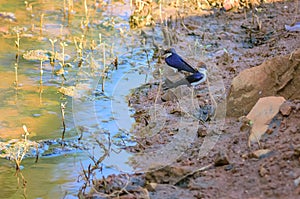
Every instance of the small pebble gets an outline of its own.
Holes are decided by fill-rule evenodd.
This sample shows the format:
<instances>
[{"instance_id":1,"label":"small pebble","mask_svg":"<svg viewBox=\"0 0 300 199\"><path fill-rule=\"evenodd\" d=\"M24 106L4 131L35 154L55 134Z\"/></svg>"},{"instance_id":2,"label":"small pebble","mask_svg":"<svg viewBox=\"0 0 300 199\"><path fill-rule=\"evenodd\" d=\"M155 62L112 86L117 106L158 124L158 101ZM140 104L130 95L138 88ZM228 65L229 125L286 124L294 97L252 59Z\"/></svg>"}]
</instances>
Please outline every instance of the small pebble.
<instances>
[{"instance_id":1,"label":"small pebble","mask_svg":"<svg viewBox=\"0 0 300 199\"><path fill-rule=\"evenodd\" d=\"M229 161L227 155L223 152L219 152L217 155L217 156L214 163L215 166L221 166L228 165L229 163Z\"/></svg>"},{"instance_id":2,"label":"small pebble","mask_svg":"<svg viewBox=\"0 0 300 199\"><path fill-rule=\"evenodd\" d=\"M294 181L294 185L297 187L300 183L300 177L296 178Z\"/></svg>"},{"instance_id":3,"label":"small pebble","mask_svg":"<svg viewBox=\"0 0 300 199\"><path fill-rule=\"evenodd\" d=\"M257 150L251 153L250 156L250 157L254 158L258 158L259 159L264 158L268 156L269 156L272 151L268 149L259 149L261 150Z\"/></svg>"},{"instance_id":4,"label":"small pebble","mask_svg":"<svg viewBox=\"0 0 300 199\"><path fill-rule=\"evenodd\" d=\"M262 166L261 166L259 170L259 173L260 177L263 177L268 174L268 173L267 169Z\"/></svg>"},{"instance_id":5,"label":"small pebble","mask_svg":"<svg viewBox=\"0 0 300 199\"><path fill-rule=\"evenodd\" d=\"M280 107L280 113L284 116L289 116L292 110L292 106L290 102L287 102L283 103Z\"/></svg>"}]
</instances>

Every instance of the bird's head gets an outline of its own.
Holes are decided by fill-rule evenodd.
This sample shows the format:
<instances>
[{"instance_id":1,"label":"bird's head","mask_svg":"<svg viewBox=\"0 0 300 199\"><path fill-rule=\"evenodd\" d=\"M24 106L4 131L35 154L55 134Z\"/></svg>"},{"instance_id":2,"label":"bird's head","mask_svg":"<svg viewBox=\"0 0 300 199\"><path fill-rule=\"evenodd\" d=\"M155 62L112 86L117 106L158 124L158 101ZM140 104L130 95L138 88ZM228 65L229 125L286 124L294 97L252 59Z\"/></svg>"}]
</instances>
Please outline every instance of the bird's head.
<instances>
[{"instance_id":1,"label":"bird's head","mask_svg":"<svg viewBox=\"0 0 300 199\"><path fill-rule=\"evenodd\" d=\"M200 61L197 65L197 69L199 72L207 74L207 67L205 63L201 62Z\"/></svg>"},{"instance_id":2,"label":"bird's head","mask_svg":"<svg viewBox=\"0 0 300 199\"><path fill-rule=\"evenodd\" d=\"M163 54L165 58L169 57L170 56L175 53L176 53L175 49L173 48L169 48L163 51L165 52Z\"/></svg>"}]
</instances>

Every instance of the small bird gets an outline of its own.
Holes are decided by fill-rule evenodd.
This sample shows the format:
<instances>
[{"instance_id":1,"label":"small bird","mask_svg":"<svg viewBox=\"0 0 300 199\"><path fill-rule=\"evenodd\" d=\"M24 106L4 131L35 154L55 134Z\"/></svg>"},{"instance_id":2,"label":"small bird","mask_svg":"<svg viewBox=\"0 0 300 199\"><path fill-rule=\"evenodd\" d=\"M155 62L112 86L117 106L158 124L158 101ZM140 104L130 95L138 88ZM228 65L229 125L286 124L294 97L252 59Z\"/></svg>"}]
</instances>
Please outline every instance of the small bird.
<instances>
[{"instance_id":1,"label":"small bird","mask_svg":"<svg viewBox=\"0 0 300 199\"><path fill-rule=\"evenodd\" d=\"M178 71L184 70L185 71L192 73L197 73L198 71L191 66L179 56L176 52L174 48L170 48L164 51L165 59L166 63L170 66L174 68L178 69Z\"/></svg>"}]
</instances>

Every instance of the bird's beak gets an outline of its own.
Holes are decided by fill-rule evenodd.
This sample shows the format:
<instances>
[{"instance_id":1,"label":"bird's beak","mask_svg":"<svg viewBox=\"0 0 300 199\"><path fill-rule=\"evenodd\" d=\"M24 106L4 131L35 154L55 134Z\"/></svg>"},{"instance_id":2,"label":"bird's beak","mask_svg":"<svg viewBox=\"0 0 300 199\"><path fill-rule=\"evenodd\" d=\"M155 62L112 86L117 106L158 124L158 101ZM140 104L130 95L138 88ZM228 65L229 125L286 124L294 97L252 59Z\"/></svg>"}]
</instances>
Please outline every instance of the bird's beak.
<instances>
[{"instance_id":1,"label":"bird's beak","mask_svg":"<svg viewBox=\"0 0 300 199\"><path fill-rule=\"evenodd\" d=\"M172 54L169 49L166 49L161 52L163 52L163 56L166 58L172 55Z\"/></svg>"},{"instance_id":2,"label":"bird's beak","mask_svg":"<svg viewBox=\"0 0 300 199\"><path fill-rule=\"evenodd\" d=\"M165 49L161 49L163 55L164 55L171 52L169 48Z\"/></svg>"}]
</instances>

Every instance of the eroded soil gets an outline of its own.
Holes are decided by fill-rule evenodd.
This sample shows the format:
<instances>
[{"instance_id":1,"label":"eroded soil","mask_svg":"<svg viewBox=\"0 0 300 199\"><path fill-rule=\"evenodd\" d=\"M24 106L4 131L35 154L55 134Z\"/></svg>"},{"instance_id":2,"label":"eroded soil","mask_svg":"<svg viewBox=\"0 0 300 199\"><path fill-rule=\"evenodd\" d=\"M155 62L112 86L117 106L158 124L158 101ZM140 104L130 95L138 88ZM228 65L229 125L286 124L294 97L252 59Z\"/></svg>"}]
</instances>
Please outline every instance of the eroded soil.
<instances>
[{"instance_id":1,"label":"eroded soil","mask_svg":"<svg viewBox=\"0 0 300 199\"><path fill-rule=\"evenodd\" d=\"M209 152L206 156L198 158L200 147L207 134L205 126L206 121L199 122L198 135L186 152L170 165L162 168L141 174L112 176L99 182L95 188L99 192L91 195L106 198L254 198L300 198L300 101L296 99L288 100L285 111L278 113L270 124L268 133L263 136L259 143L248 144L249 128L244 128L244 123L237 118L225 117L225 124L221 129L221 133L216 145ZM186 17L182 23L173 21L174 31L167 31L170 37L163 41L153 40L157 43L168 42L184 57L191 63L195 65L201 60L209 67L213 65L219 69L218 75L223 79L226 94L228 94L232 80L243 70L260 65L266 60L283 55L290 55L300 47L300 37L299 32L289 32L285 30L284 25L300 20L299 15L296 10L296 1L262 4L255 9L254 23L252 23L252 15L250 10L237 12L209 11L203 16L196 16ZM168 120L159 133L148 138L139 139L137 146L129 149L134 152L146 152L166 143L177 133L176 123L185 115L177 106L176 100L162 100L166 92L156 83L152 85L137 89L129 100L131 105L136 111L135 117L137 122L133 134L138 133L152 121L149 112L156 103L163 105L167 109ZM205 84L195 88L195 98L201 108L211 104ZM192 55L194 46L200 49L203 56ZM260 149L268 149L269 151L258 156L255 152ZM156 64L157 68L165 66L164 62ZM275 65L280 62L273 61Z\"/></svg>"}]
</instances>

